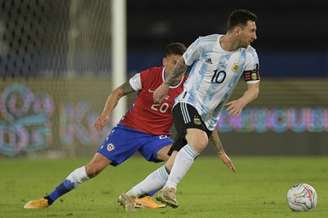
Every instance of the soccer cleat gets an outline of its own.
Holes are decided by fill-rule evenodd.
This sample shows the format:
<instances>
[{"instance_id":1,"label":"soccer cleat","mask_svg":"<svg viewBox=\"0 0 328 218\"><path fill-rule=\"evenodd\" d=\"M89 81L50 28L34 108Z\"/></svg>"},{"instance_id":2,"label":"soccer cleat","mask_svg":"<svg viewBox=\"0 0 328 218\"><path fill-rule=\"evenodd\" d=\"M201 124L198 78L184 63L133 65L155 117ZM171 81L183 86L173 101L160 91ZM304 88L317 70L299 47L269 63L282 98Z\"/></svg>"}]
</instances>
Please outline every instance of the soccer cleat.
<instances>
[{"instance_id":1,"label":"soccer cleat","mask_svg":"<svg viewBox=\"0 0 328 218\"><path fill-rule=\"evenodd\" d=\"M34 200L32 200L26 203L24 206L25 209L34 209L45 208L49 207L49 204L47 199L43 198L42 199Z\"/></svg>"},{"instance_id":2,"label":"soccer cleat","mask_svg":"<svg viewBox=\"0 0 328 218\"><path fill-rule=\"evenodd\" d=\"M118 203L125 208L126 211L134 211L134 209L138 207L138 206L135 201L136 198L133 196L128 196L127 194L123 193L118 197Z\"/></svg>"},{"instance_id":3,"label":"soccer cleat","mask_svg":"<svg viewBox=\"0 0 328 218\"><path fill-rule=\"evenodd\" d=\"M177 208L178 206L178 204L176 200L176 189L174 188L164 188L159 191L157 196L156 199L161 202L170 206L174 208Z\"/></svg>"},{"instance_id":4,"label":"soccer cleat","mask_svg":"<svg viewBox=\"0 0 328 218\"><path fill-rule=\"evenodd\" d=\"M154 209L158 208L162 208L166 207L166 205L161 203L156 202L153 198L149 196L145 196L145 197L135 199L136 205L136 207L141 208L150 208Z\"/></svg>"}]
</instances>

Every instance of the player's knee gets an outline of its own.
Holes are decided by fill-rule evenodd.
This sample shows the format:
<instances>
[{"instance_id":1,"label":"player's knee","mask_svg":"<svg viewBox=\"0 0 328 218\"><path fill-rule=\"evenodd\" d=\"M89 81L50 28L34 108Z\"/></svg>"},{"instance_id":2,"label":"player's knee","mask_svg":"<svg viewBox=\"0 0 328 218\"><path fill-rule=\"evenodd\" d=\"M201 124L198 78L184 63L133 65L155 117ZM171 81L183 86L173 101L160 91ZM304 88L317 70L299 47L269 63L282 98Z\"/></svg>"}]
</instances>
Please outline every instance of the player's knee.
<instances>
[{"instance_id":1,"label":"player's knee","mask_svg":"<svg viewBox=\"0 0 328 218\"><path fill-rule=\"evenodd\" d=\"M166 153L158 153L157 155L157 159L161 161L167 161L169 159L169 155Z\"/></svg>"},{"instance_id":2,"label":"player's knee","mask_svg":"<svg viewBox=\"0 0 328 218\"><path fill-rule=\"evenodd\" d=\"M208 142L208 138L207 137L204 137L197 139L195 144L192 144L195 150L196 149L199 153L202 152L207 146Z\"/></svg>"},{"instance_id":3,"label":"player's knee","mask_svg":"<svg viewBox=\"0 0 328 218\"><path fill-rule=\"evenodd\" d=\"M89 178L92 178L98 175L105 167L106 166L104 166L100 163L90 163L86 165L86 171Z\"/></svg>"},{"instance_id":4,"label":"player's knee","mask_svg":"<svg viewBox=\"0 0 328 218\"><path fill-rule=\"evenodd\" d=\"M188 144L192 146L194 149L200 153L207 147L208 141L208 137L205 132L194 132L196 133L188 134L187 134L186 138L188 142Z\"/></svg>"}]
</instances>

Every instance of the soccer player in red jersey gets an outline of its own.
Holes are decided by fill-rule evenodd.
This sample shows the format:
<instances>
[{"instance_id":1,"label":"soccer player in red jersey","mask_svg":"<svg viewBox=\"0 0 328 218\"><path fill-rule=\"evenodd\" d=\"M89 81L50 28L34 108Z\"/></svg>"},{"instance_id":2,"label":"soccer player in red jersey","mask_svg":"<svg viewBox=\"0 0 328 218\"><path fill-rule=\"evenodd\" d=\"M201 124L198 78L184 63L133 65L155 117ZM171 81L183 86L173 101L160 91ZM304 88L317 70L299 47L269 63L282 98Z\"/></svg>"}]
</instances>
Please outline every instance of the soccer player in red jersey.
<instances>
[{"instance_id":1,"label":"soccer player in red jersey","mask_svg":"<svg viewBox=\"0 0 328 218\"><path fill-rule=\"evenodd\" d=\"M129 81L114 89L107 99L103 111L97 119L95 125L96 130L101 130L108 122L113 110L121 97L134 92L138 93L135 101L131 109L126 113L118 124L112 130L100 146L90 162L83 166L74 170L49 195L41 199L29 201L23 208L44 208L49 206L61 196L70 191L82 183L94 177L109 165L117 166L129 158L138 151L149 161L157 162L169 159L168 152L172 143L169 133L173 120L171 111L175 97L181 93L183 89L184 75L181 76L179 84L171 88L167 97L162 104L153 104L153 91L162 84L166 76L171 72L177 61L182 55L187 48L181 43L172 43L166 46L165 55L162 60L163 66L149 68L141 72L134 75Z\"/></svg>"}]
</instances>

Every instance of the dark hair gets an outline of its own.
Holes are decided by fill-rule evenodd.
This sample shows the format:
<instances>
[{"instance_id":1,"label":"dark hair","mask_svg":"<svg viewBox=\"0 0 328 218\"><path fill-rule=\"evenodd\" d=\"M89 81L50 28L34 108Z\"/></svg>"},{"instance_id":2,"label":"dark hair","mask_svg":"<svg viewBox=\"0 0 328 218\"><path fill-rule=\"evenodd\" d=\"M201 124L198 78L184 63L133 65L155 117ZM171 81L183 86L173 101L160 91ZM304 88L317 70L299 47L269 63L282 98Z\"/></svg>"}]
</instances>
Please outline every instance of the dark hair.
<instances>
[{"instance_id":1,"label":"dark hair","mask_svg":"<svg viewBox=\"0 0 328 218\"><path fill-rule=\"evenodd\" d=\"M241 25L245 26L246 25L248 21L255 21L257 20L257 16L253 13L245 9L237 9L233 11L232 11L228 18L227 25L227 29L228 31L232 29L232 28L236 26Z\"/></svg>"},{"instance_id":2,"label":"dark hair","mask_svg":"<svg viewBox=\"0 0 328 218\"><path fill-rule=\"evenodd\" d=\"M165 57L166 57L173 54L176 55L183 55L183 54L186 50L186 46L182 43L178 42L174 42L169 44L168 44L165 49L165 55L164 53Z\"/></svg>"}]
</instances>

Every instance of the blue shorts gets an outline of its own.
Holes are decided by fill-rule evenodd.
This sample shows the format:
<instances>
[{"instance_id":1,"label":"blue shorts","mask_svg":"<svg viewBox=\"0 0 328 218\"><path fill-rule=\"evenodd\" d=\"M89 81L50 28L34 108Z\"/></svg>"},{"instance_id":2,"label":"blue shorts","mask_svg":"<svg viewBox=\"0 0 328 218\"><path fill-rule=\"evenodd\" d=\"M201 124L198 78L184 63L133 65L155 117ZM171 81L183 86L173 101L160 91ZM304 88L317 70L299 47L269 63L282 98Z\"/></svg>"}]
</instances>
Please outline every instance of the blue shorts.
<instances>
[{"instance_id":1,"label":"blue shorts","mask_svg":"<svg viewBox=\"0 0 328 218\"><path fill-rule=\"evenodd\" d=\"M111 165L115 166L120 164L129 158L138 151L141 153L146 160L154 162L161 162L157 158L157 154L159 150L168 145L171 145L173 142L171 138L165 135L159 136L152 135L135 130L124 126L119 124L115 127L112 130L98 149L97 152L103 155L108 159L112 161Z\"/></svg>"}]
</instances>

